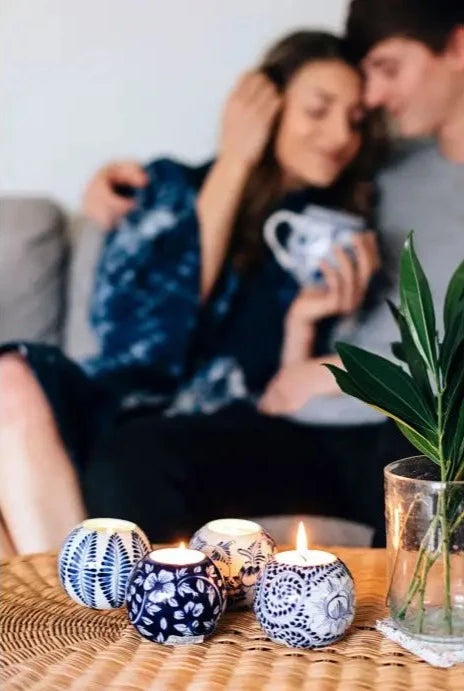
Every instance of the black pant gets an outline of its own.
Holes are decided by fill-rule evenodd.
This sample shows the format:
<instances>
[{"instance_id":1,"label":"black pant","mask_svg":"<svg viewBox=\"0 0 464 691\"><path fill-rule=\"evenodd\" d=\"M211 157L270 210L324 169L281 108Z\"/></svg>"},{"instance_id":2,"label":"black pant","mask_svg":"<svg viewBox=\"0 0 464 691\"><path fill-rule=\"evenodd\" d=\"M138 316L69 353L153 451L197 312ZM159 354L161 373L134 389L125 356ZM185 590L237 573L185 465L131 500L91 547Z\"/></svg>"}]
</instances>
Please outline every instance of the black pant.
<instances>
[{"instance_id":1,"label":"black pant","mask_svg":"<svg viewBox=\"0 0 464 691\"><path fill-rule=\"evenodd\" d=\"M340 517L368 524L376 529L375 545L384 542L383 464L395 459L394 443L399 440L390 424L338 427L313 427L261 415L248 407L236 405L209 416L181 416L169 418L151 414L141 415L123 421L100 441L85 469L84 484L87 504L91 515L117 516L137 522L153 541L167 541L191 533L207 521L217 517L305 513Z\"/></svg>"},{"instance_id":2,"label":"black pant","mask_svg":"<svg viewBox=\"0 0 464 691\"><path fill-rule=\"evenodd\" d=\"M392 460L417 454L392 423L361 426L314 427L260 415L248 405L234 405L213 415L166 417L154 410L120 417L118 404L123 392L140 383L147 385L154 374L150 369L129 369L95 382L57 349L46 346L16 343L0 346L0 353L21 350L37 377L53 409L61 436L82 480L89 510L94 515L118 516L138 522L154 541L167 540L193 530L213 517L303 513L338 516L368 524L375 528L374 545L384 545L383 467Z\"/></svg>"}]
</instances>

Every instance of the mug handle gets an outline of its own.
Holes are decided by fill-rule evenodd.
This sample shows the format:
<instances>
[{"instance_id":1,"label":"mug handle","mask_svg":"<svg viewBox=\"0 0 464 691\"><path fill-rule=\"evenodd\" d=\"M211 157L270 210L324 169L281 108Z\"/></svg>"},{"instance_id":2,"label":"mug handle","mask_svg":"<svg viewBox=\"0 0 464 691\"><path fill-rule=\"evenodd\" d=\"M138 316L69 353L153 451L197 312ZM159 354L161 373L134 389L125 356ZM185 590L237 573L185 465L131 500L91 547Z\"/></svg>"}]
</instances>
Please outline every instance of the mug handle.
<instances>
[{"instance_id":1,"label":"mug handle","mask_svg":"<svg viewBox=\"0 0 464 691\"><path fill-rule=\"evenodd\" d=\"M295 267L295 262L288 251L281 245L277 236L277 229L280 224L284 222L288 223L291 226L292 217L299 216L291 211L283 210L276 212L269 217L265 223L264 228L264 239L273 252L275 257L282 267L287 270L293 270Z\"/></svg>"}]
</instances>

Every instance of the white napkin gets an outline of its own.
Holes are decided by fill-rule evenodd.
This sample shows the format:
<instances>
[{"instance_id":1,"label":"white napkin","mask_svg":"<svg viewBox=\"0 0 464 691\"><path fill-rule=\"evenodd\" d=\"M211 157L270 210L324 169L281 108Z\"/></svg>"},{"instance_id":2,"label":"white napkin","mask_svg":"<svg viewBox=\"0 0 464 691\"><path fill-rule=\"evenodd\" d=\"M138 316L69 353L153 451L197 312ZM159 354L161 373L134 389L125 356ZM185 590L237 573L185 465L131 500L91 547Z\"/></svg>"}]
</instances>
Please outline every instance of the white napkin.
<instances>
[{"instance_id":1,"label":"white napkin","mask_svg":"<svg viewBox=\"0 0 464 691\"><path fill-rule=\"evenodd\" d=\"M413 653L435 667L447 668L460 663L464 663L464 649L462 645L446 644L423 641L400 630L390 618L382 620L378 620L375 627L388 638L397 643L407 650Z\"/></svg>"}]
</instances>

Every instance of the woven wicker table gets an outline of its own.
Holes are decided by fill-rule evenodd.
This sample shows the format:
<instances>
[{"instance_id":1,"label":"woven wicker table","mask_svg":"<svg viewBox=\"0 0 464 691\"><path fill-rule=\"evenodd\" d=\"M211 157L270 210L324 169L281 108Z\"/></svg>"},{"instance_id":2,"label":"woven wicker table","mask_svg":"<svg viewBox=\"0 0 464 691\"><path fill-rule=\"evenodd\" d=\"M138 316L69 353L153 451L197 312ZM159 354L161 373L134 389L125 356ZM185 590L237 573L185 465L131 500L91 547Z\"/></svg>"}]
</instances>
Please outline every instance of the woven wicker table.
<instances>
[{"instance_id":1,"label":"woven wicker table","mask_svg":"<svg viewBox=\"0 0 464 691\"><path fill-rule=\"evenodd\" d=\"M464 675L462 666L444 670L435 669L383 638L374 628L376 619L385 615L385 551L354 548L333 549L347 563L355 578L358 602L356 619L347 637L333 646L313 651L294 650L269 642L250 613L225 614L215 635L204 644L173 648L160 646L141 639L128 622L123 609L104 612L90 610L72 603L61 589L57 579L55 555L34 555L3 562L1 570L1 594L0 612L2 665L0 676L3 691L19 689L51 691L56 689L93 690L117 689L127 691L146 689L169 691L217 691L224 689L231 691L293 691L297 689L359 691L374 689L406 691L463 691Z\"/></svg>"}]
</instances>

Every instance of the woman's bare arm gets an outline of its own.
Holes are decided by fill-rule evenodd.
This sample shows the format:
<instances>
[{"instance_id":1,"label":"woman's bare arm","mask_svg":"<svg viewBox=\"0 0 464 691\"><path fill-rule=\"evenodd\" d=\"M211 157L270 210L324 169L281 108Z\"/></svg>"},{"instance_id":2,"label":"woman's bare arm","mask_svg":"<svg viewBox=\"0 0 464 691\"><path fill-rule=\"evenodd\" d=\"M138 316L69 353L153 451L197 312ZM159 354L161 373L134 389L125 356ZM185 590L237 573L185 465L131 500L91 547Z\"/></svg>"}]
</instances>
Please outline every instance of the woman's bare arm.
<instances>
[{"instance_id":1,"label":"woman's bare arm","mask_svg":"<svg viewBox=\"0 0 464 691\"><path fill-rule=\"evenodd\" d=\"M223 118L218 160L213 167L204 183L199 196L197 205L200 227L201 257L202 266L201 279L201 295L203 302L209 296L218 276L229 247L233 226L247 180L253 168L259 161L270 135L271 127L280 105L280 98L275 87L269 79L259 72L251 72L242 77L226 102Z\"/></svg>"}]
</instances>

